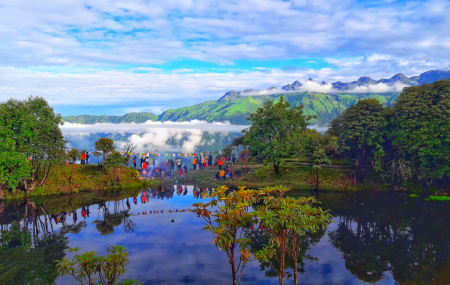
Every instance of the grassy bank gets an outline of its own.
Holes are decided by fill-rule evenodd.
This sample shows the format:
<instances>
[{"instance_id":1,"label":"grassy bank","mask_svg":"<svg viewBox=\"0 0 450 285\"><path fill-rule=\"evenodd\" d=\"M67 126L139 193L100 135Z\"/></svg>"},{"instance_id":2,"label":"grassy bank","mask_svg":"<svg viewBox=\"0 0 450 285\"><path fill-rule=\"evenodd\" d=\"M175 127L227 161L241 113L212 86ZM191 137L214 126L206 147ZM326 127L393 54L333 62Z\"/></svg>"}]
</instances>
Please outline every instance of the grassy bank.
<instances>
[{"instance_id":1,"label":"grassy bank","mask_svg":"<svg viewBox=\"0 0 450 285\"><path fill-rule=\"evenodd\" d=\"M53 195L71 193L75 193L83 191L100 191L118 189L136 189L144 187L152 187L157 185L160 181L155 179L151 180L140 180L137 173L134 168L124 167L120 167L120 183L114 183L114 170L105 168L100 169L97 165L58 165L53 168L46 183L42 186L36 186L33 192L28 195L32 197L38 196ZM4 191L5 199L18 198L26 196L26 192L18 190L14 192L8 191ZM73 170L73 176L70 180L70 178Z\"/></svg>"}]
</instances>

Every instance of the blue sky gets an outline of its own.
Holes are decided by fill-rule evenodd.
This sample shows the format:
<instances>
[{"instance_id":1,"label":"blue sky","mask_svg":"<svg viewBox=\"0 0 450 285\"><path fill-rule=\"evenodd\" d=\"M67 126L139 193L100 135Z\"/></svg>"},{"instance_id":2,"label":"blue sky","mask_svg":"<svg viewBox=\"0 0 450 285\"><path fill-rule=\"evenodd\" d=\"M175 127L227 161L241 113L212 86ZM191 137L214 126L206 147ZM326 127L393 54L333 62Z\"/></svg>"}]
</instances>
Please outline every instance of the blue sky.
<instances>
[{"instance_id":1,"label":"blue sky","mask_svg":"<svg viewBox=\"0 0 450 285\"><path fill-rule=\"evenodd\" d=\"M295 80L305 81L308 77L329 82L354 80L362 76L370 76L375 79L386 78L401 72L410 77L431 69L450 69L450 28L450 1L402 1L296 0L288 1L266 0L213 1L195 0L158 1L130 0L122 1L106 0L28 1L0 0L0 102L11 97L22 98L31 94L45 97L62 115L85 114L124 114L131 111L150 111L159 112L218 98L228 90L263 89L272 86L280 87Z\"/></svg>"}]
</instances>

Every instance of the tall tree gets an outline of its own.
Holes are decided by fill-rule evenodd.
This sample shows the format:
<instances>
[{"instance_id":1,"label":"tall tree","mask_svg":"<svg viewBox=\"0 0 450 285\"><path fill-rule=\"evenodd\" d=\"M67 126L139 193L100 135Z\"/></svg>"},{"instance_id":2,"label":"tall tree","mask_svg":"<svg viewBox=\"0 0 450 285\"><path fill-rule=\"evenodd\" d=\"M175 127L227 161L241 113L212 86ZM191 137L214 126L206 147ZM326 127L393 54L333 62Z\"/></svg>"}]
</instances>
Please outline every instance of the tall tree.
<instances>
[{"instance_id":1,"label":"tall tree","mask_svg":"<svg viewBox=\"0 0 450 285\"><path fill-rule=\"evenodd\" d=\"M283 159L289 157L298 146L301 139L301 134L306 130L308 123L315 116L303 115L303 106L291 107L289 103L281 96L279 101L275 103L269 100L265 102L263 106L257 109L255 113L250 114L248 120L252 122L251 126L242 132L246 135L246 143L251 150L262 154L265 158L273 164L275 173L280 174L279 167Z\"/></svg>"},{"instance_id":2,"label":"tall tree","mask_svg":"<svg viewBox=\"0 0 450 285\"><path fill-rule=\"evenodd\" d=\"M376 99L371 98L358 101L358 103L345 110L342 115L337 119L340 123L333 123L330 125L342 125L334 128L340 132L331 134L339 137L340 151L356 159L356 165L358 170L370 163L374 166L380 161L384 154L382 145L384 141L382 135L387 125L387 121L385 117L385 107Z\"/></svg>"},{"instance_id":3,"label":"tall tree","mask_svg":"<svg viewBox=\"0 0 450 285\"><path fill-rule=\"evenodd\" d=\"M394 144L398 149L399 155L409 161L411 167L417 169L417 178L431 184L437 180L443 179L448 183L450 174L450 80L442 80L429 84L425 84L415 87L409 87L404 89L397 99L394 106L394 120L395 126L392 136L394 140Z\"/></svg>"},{"instance_id":4,"label":"tall tree","mask_svg":"<svg viewBox=\"0 0 450 285\"><path fill-rule=\"evenodd\" d=\"M66 142L59 127L64 123L60 114L55 114L53 109L49 106L47 101L44 98L31 96L24 100L11 99L5 102L0 104L0 133L2 138L0 140L0 152L15 152L26 155L32 158L29 162L29 175L23 178L21 182L28 193L33 191L35 185L43 185L46 181L52 166L56 163L61 162L64 156Z\"/></svg>"}]
</instances>

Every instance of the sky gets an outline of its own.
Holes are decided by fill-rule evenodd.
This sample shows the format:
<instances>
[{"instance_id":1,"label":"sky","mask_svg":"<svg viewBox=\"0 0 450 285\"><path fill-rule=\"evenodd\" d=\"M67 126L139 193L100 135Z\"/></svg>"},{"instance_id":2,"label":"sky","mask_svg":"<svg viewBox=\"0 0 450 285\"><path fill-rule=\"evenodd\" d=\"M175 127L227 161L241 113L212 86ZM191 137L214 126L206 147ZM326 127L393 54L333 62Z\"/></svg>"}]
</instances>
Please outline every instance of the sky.
<instances>
[{"instance_id":1,"label":"sky","mask_svg":"<svg viewBox=\"0 0 450 285\"><path fill-rule=\"evenodd\" d=\"M367 0L362 1L340 0L294 0L290 1L268 0L238 0L234 1L176 0L172 1L122 0L68 0L62 1L0 0L0 101L32 95L45 97L58 113L65 115L93 114L122 115L128 112L145 111L159 113L166 110L218 99L229 90L262 89L274 86L279 88L296 80L303 82L310 77L318 81L351 81L365 75L375 79L388 78L399 72L411 77L432 69L448 70L450 66L449 52L450 48L450 0L423 1Z\"/></svg>"}]
</instances>

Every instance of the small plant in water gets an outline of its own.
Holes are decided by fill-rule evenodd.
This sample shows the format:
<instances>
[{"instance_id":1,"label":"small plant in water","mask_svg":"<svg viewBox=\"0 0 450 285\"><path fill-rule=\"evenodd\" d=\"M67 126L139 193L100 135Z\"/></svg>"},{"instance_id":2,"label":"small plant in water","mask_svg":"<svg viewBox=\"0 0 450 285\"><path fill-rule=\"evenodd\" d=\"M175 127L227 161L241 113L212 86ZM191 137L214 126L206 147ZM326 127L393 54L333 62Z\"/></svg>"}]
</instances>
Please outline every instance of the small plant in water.
<instances>
[{"instance_id":1,"label":"small plant in water","mask_svg":"<svg viewBox=\"0 0 450 285\"><path fill-rule=\"evenodd\" d=\"M71 275L79 282L84 285L86 284L91 285L95 284L110 285L116 284L121 285L134 285L143 284L134 279L125 280L119 281L118 277L122 276L126 271L125 267L129 262L128 258L129 254L124 246L114 245L116 246L108 246L108 253L106 256L102 256L93 251L84 253L79 255L77 253L80 249L79 247L69 248L69 252L76 254L72 259L64 258L60 261L56 259L58 273L62 275ZM99 283L93 283L97 281Z\"/></svg>"}]
</instances>

